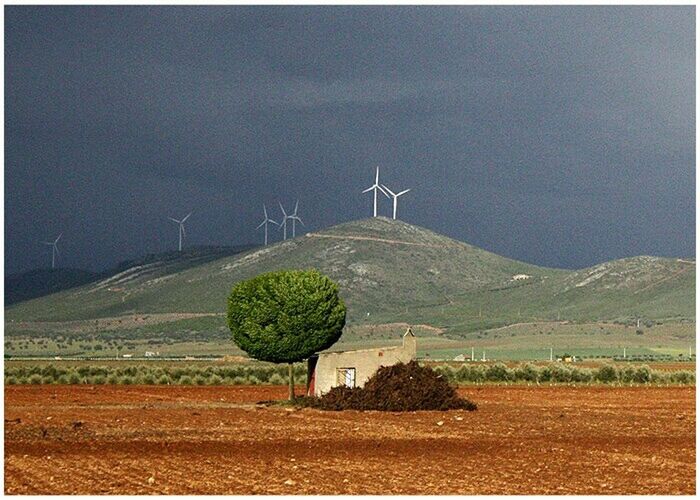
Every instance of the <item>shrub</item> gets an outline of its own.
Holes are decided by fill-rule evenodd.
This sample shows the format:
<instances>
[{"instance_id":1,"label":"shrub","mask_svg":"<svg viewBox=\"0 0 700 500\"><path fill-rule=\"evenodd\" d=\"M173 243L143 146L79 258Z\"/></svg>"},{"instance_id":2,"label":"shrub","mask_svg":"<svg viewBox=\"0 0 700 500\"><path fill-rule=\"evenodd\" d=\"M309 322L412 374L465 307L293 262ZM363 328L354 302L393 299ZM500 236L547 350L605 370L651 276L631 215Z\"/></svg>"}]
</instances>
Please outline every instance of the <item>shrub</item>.
<instances>
[{"instance_id":1,"label":"shrub","mask_svg":"<svg viewBox=\"0 0 700 500\"><path fill-rule=\"evenodd\" d=\"M180 377L178 381L178 384L183 385L192 385L193 381L191 377L189 375L185 375L181 377Z\"/></svg>"},{"instance_id":2,"label":"shrub","mask_svg":"<svg viewBox=\"0 0 700 500\"><path fill-rule=\"evenodd\" d=\"M89 379L91 384L100 385L105 384L107 378L103 375L95 375Z\"/></svg>"},{"instance_id":3,"label":"shrub","mask_svg":"<svg viewBox=\"0 0 700 500\"><path fill-rule=\"evenodd\" d=\"M531 364L527 364L523 366L518 366L514 371L513 376L515 380L519 380L531 382L538 381L539 371L536 366Z\"/></svg>"},{"instance_id":4,"label":"shrub","mask_svg":"<svg viewBox=\"0 0 700 500\"><path fill-rule=\"evenodd\" d=\"M606 365L597 369L594 373L594 378L598 381L604 383L613 383L619 380L617 371L615 367L611 365Z\"/></svg>"},{"instance_id":5,"label":"shrub","mask_svg":"<svg viewBox=\"0 0 700 500\"><path fill-rule=\"evenodd\" d=\"M129 375L122 375L118 380L118 384L121 385L131 385L135 382L134 381L133 377Z\"/></svg>"},{"instance_id":6,"label":"shrub","mask_svg":"<svg viewBox=\"0 0 700 500\"><path fill-rule=\"evenodd\" d=\"M633 376L633 380L635 383L644 384L649 383L651 379L651 371L648 366L642 366L637 368Z\"/></svg>"},{"instance_id":7,"label":"shrub","mask_svg":"<svg viewBox=\"0 0 700 500\"><path fill-rule=\"evenodd\" d=\"M157 384L162 385L168 385L172 382L171 381L167 374L162 374L157 380Z\"/></svg>"},{"instance_id":8,"label":"shrub","mask_svg":"<svg viewBox=\"0 0 700 500\"><path fill-rule=\"evenodd\" d=\"M211 385L222 385L224 380L223 378L218 375L214 374L208 380L208 384Z\"/></svg>"},{"instance_id":9,"label":"shrub","mask_svg":"<svg viewBox=\"0 0 700 500\"><path fill-rule=\"evenodd\" d=\"M80 377L78 373L74 371L70 371L68 374L68 383L71 384L79 384L81 380L80 381Z\"/></svg>"},{"instance_id":10,"label":"shrub","mask_svg":"<svg viewBox=\"0 0 700 500\"><path fill-rule=\"evenodd\" d=\"M245 377L241 376L236 376L231 381L233 385L244 385L247 383L247 379Z\"/></svg>"},{"instance_id":11,"label":"shrub","mask_svg":"<svg viewBox=\"0 0 700 500\"><path fill-rule=\"evenodd\" d=\"M287 380L277 373L273 373L268 380L268 383L272 385L282 385L286 384Z\"/></svg>"},{"instance_id":12,"label":"shrub","mask_svg":"<svg viewBox=\"0 0 700 500\"><path fill-rule=\"evenodd\" d=\"M37 374L32 374L28 379L28 383L30 384L37 385L42 383L42 379L41 375Z\"/></svg>"},{"instance_id":13,"label":"shrub","mask_svg":"<svg viewBox=\"0 0 700 500\"><path fill-rule=\"evenodd\" d=\"M9 377L5 377L5 384L8 385L16 385L18 382L16 377L12 376L7 376Z\"/></svg>"},{"instance_id":14,"label":"shrub","mask_svg":"<svg viewBox=\"0 0 700 500\"><path fill-rule=\"evenodd\" d=\"M507 381L511 378L510 373L506 365L502 363L498 363L488 367L485 372L485 376L486 380L491 381Z\"/></svg>"}]
</instances>

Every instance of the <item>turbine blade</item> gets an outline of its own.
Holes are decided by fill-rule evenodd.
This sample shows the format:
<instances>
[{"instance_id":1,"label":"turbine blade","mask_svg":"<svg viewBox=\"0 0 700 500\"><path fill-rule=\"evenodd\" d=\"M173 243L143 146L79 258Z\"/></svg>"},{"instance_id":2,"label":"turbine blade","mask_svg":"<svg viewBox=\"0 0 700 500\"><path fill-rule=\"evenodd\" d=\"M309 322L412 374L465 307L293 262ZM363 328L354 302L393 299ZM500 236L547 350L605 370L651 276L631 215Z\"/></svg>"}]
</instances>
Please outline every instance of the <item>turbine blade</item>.
<instances>
[{"instance_id":1,"label":"turbine blade","mask_svg":"<svg viewBox=\"0 0 700 500\"><path fill-rule=\"evenodd\" d=\"M397 197L402 195L410 191L410 189L407 189L401 192L396 195Z\"/></svg>"},{"instance_id":2,"label":"turbine blade","mask_svg":"<svg viewBox=\"0 0 700 500\"><path fill-rule=\"evenodd\" d=\"M264 220L260 225L255 228L258 229L264 225L267 221L268 220Z\"/></svg>"},{"instance_id":3,"label":"turbine blade","mask_svg":"<svg viewBox=\"0 0 700 500\"><path fill-rule=\"evenodd\" d=\"M184 218L183 218L181 222L185 223L184 222L192 215L192 212L191 212Z\"/></svg>"},{"instance_id":4,"label":"turbine blade","mask_svg":"<svg viewBox=\"0 0 700 500\"><path fill-rule=\"evenodd\" d=\"M375 185L378 185L379 183L379 166L377 166L376 169L376 176Z\"/></svg>"},{"instance_id":5,"label":"turbine blade","mask_svg":"<svg viewBox=\"0 0 700 500\"><path fill-rule=\"evenodd\" d=\"M296 217L296 221L297 220L303 225L301 226L305 226L305 225L302 220L298 217Z\"/></svg>"},{"instance_id":6,"label":"turbine blade","mask_svg":"<svg viewBox=\"0 0 700 500\"><path fill-rule=\"evenodd\" d=\"M174 222L178 223L178 224L182 222L178 220L171 217L169 217L167 218Z\"/></svg>"},{"instance_id":7,"label":"turbine blade","mask_svg":"<svg viewBox=\"0 0 700 500\"><path fill-rule=\"evenodd\" d=\"M57 255L61 254L60 253L57 246L54 243L53 247L54 245L54 249Z\"/></svg>"},{"instance_id":8,"label":"turbine blade","mask_svg":"<svg viewBox=\"0 0 700 500\"><path fill-rule=\"evenodd\" d=\"M182 233L183 236L187 235L186 234L185 228L184 224L181 223L180 225L180 229Z\"/></svg>"},{"instance_id":9,"label":"turbine blade","mask_svg":"<svg viewBox=\"0 0 700 500\"><path fill-rule=\"evenodd\" d=\"M396 194L389 189L386 185L382 184L381 183L381 188L382 188L387 191L384 193L386 194L386 192L387 192L394 196L396 196Z\"/></svg>"},{"instance_id":10,"label":"turbine blade","mask_svg":"<svg viewBox=\"0 0 700 500\"><path fill-rule=\"evenodd\" d=\"M368 188L363 191L362 192L362 193L366 193L370 191L371 191L376 188L376 185L374 185Z\"/></svg>"},{"instance_id":11,"label":"turbine blade","mask_svg":"<svg viewBox=\"0 0 700 500\"><path fill-rule=\"evenodd\" d=\"M62 237L62 233L61 232L57 238L56 238L55 242L57 243L60 239Z\"/></svg>"},{"instance_id":12,"label":"turbine blade","mask_svg":"<svg viewBox=\"0 0 700 500\"><path fill-rule=\"evenodd\" d=\"M377 186L377 187L387 198L391 198L391 197L381 186Z\"/></svg>"},{"instance_id":13,"label":"turbine blade","mask_svg":"<svg viewBox=\"0 0 700 500\"><path fill-rule=\"evenodd\" d=\"M268 214L267 213L265 204L263 204L265 219L269 218L268 217Z\"/></svg>"},{"instance_id":14,"label":"turbine blade","mask_svg":"<svg viewBox=\"0 0 700 500\"><path fill-rule=\"evenodd\" d=\"M298 201L298 198L295 205L294 214L295 215L296 215L298 210L299 199Z\"/></svg>"},{"instance_id":15,"label":"turbine blade","mask_svg":"<svg viewBox=\"0 0 700 500\"><path fill-rule=\"evenodd\" d=\"M267 221L268 222L279 226L279 224L277 222L273 220L268 218Z\"/></svg>"},{"instance_id":16,"label":"turbine blade","mask_svg":"<svg viewBox=\"0 0 700 500\"><path fill-rule=\"evenodd\" d=\"M283 214L286 218L287 214L282 205L281 202L278 202L281 209Z\"/></svg>"}]
</instances>

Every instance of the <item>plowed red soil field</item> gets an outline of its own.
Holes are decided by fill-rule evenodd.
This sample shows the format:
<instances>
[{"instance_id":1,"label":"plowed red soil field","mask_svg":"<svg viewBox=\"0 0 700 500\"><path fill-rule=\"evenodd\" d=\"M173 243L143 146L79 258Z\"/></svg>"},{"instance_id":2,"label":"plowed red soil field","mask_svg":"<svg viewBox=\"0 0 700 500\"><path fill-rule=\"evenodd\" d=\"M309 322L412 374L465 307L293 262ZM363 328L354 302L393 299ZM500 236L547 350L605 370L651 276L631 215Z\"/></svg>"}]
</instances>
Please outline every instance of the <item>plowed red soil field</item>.
<instances>
[{"instance_id":1,"label":"plowed red soil field","mask_svg":"<svg viewBox=\"0 0 700 500\"><path fill-rule=\"evenodd\" d=\"M256 406L254 402L285 397L285 387L77 386L5 386L5 493L15 494L449 494L695 494L695 387L472 387L459 390L479 405L478 411L396 413L302 410Z\"/></svg>"}]
</instances>

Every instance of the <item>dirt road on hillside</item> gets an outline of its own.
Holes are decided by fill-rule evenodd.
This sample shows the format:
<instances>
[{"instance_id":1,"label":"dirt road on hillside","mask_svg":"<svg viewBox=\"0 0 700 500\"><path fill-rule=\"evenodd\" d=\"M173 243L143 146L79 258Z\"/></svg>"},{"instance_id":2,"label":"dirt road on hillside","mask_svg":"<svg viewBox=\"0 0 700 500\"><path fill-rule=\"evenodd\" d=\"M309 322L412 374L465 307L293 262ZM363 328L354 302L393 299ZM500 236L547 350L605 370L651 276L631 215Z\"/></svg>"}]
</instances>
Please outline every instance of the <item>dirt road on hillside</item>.
<instances>
[{"instance_id":1,"label":"dirt road on hillside","mask_svg":"<svg viewBox=\"0 0 700 500\"><path fill-rule=\"evenodd\" d=\"M291 411L278 407L257 407L254 402L285 397L285 387L81 386L5 386L5 493L12 494L419 494L695 494L695 389L691 387L584 388L562 387L474 387L461 391L479 405L478 412L428 412L408 413Z\"/></svg>"}]
</instances>

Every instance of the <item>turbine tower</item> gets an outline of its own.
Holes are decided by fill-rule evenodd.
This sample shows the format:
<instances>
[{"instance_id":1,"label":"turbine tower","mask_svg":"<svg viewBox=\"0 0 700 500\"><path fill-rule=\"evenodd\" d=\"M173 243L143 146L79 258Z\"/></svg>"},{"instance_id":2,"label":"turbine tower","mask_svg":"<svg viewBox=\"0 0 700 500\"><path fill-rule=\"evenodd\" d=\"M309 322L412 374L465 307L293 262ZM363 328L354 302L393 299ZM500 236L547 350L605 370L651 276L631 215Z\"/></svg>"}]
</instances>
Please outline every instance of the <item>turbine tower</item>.
<instances>
[{"instance_id":1,"label":"turbine tower","mask_svg":"<svg viewBox=\"0 0 700 500\"><path fill-rule=\"evenodd\" d=\"M289 219L292 220L292 236L294 239L295 235L295 225L296 221L298 221L303 225L301 226L305 226L305 225L302 220L298 217L297 213L298 209L298 204L299 202L297 198L294 213L289 216Z\"/></svg>"},{"instance_id":2,"label":"turbine tower","mask_svg":"<svg viewBox=\"0 0 700 500\"><path fill-rule=\"evenodd\" d=\"M52 247L52 263L51 268L54 269L55 267L55 258L58 253L57 243L60 239L62 235L62 233L60 233L56 239L52 242L42 242L46 245L51 245Z\"/></svg>"},{"instance_id":3,"label":"turbine tower","mask_svg":"<svg viewBox=\"0 0 700 500\"><path fill-rule=\"evenodd\" d=\"M178 224L179 224L179 242L178 251L182 251L182 241L185 234L184 222L191 216L192 212L191 211L188 215L181 220L178 220L171 217L168 217L170 220Z\"/></svg>"},{"instance_id":4,"label":"turbine tower","mask_svg":"<svg viewBox=\"0 0 700 500\"><path fill-rule=\"evenodd\" d=\"M286 233L287 225L287 220L291 218L286 212L283 207L281 203L282 202L278 202L283 215L282 221L280 225L279 226L280 229L283 229L283 240L287 240L287 231Z\"/></svg>"},{"instance_id":5,"label":"turbine tower","mask_svg":"<svg viewBox=\"0 0 700 500\"><path fill-rule=\"evenodd\" d=\"M366 193L370 191L374 191L374 202L373 217L377 217L377 191L381 191L385 196L390 197L383 189L379 183L379 167L377 166L376 172L375 183L371 186L363 191L361 193Z\"/></svg>"},{"instance_id":6,"label":"turbine tower","mask_svg":"<svg viewBox=\"0 0 700 500\"><path fill-rule=\"evenodd\" d=\"M393 217L394 221L396 219L397 207L397 203L398 197L410 191L410 189L407 189L398 193L398 194L390 190L387 186L382 184L382 188L387 191L392 198L393 196Z\"/></svg>"},{"instance_id":7,"label":"turbine tower","mask_svg":"<svg viewBox=\"0 0 700 500\"><path fill-rule=\"evenodd\" d=\"M263 222L255 229L258 229L263 226L264 226L264 236L265 234L264 245L267 246L268 244L268 223L273 223L271 224L279 225L278 223L268 217L265 204L263 205L264 211L264 218Z\"/></svg>"}]
</instances>

